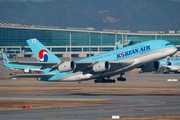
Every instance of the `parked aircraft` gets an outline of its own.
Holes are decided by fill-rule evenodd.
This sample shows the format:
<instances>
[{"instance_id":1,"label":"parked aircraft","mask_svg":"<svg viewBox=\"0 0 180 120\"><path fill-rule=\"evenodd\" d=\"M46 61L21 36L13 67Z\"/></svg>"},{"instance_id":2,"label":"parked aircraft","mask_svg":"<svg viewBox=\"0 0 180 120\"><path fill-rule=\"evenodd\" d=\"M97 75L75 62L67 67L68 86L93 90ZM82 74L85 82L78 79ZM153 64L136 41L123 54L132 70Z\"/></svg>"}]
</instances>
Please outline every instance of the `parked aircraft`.
<instances>
[{"instance_id":1,"label":"parked aircraft","mask_svg":"<svg viewBox=\"0 0 180 120\"><path fill-rule=\"evenodd\" d=\"M119 43L121 42L116 42L117 49L120 49L124 47Z\"/></svg>"},{"instance_id":2,"label":"parked aircraft","mask_svg":"<svg viewBox=\"0 0 180 120\"><path fill-rule=\"evenodd\" d=\"M6 55L4 54L6 53L2 53L4 65L4 67L14 70L23 70L24 73L31 73L32 71L39 72L43 72L43 70L41 70L41 67L43 66L39 66L27 65L22 65L14 64L10 63L10 62Z\"/></svg>"},{"instance_id":3,"label":"parked aircraft","mask_svg":"<svg viewBox=\"0 0 180 120\"><path fill-rule=\"evenodd\" d=\"M169 72L180 73L180 62L179 57L168 57L170 56L166 57L165 59L159 60L160 68L157 70L152 72L160 73L169 74ZM140 69L138 69L139 74L140 73L144 73L144 71Z\"/></svg>"},{"instance_id":4,"label":"parked aircraft","mask_svg":"<svg viewBox=\"0 0 180 120\"><path fill-rule=\"evenodd\" d=\"M158 60L174 54L177 50L176 46L165 40L151 40L144 42L121 48L104 53L89 57L75 61L63 61L63 62L59 59L50 51L36 39L35 38L27 40L27 41L34 54L39 62L26 62L22 61L10 62L16 64L37 65L41 66L44 71L44 74L30 74L16 75L12 77L37 77L41 81L80 81L94 79L94 83L105 82L115 82L115 80L111 80L110 77L116 75L121 75L116 79L119 81L124 81L127 79L122 77L124 73L135 68L141 68L146 72L155 70L159 68L159 64Z\"/></svg>"},{"instance_id":5,"label":"parked aircraft","mask_svg":"<svg viewBox=\"0 0 180 120\"><path fill-rule=\"evenodd\" d=\"M163 68L163 71L166 75L166 73L169 74L169 72L180 73L180 62L179 57L170 57L172 58L167 57L167 58L160 60L159 60L161 67L162 70Z\"/></svg>"}]
</instances>

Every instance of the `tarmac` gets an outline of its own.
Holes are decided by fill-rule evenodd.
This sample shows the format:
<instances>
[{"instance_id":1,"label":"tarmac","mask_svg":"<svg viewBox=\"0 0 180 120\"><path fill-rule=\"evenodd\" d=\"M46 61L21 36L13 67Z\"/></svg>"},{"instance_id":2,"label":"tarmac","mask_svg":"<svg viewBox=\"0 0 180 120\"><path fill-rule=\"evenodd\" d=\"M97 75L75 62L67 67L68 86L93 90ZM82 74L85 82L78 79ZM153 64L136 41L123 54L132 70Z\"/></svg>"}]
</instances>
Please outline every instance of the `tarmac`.
<instances>
[{"instance_id":1,"label":"tarmac","mask_svg":"<svg viewBox=\"0 0 180 120\"><path fill-rule=\"evenodd\" d=\"M47 93L24 93L17 93L13 94L9 93L4 93L6 94L0 94L1 98L8 98L25 100L28 99L34 99L38 97L39 99L44 100L73 100L85 100L89 100L88 101L100 99L103 101L123 101L127 103L122 104L100 105L89 106L69 107L64 108L66 109L58 108L35 109L23 110L16 110L4 111L0 111L0 118L5 120L6 119L10 120L13 119L34 119L38 120L45 119L58 119L69 120L67 119L90 120L100 118L111 118L112 115L117 115L122 117L120 118L131 117L156 116L167 115L179 115L180 113L180 105L179 98L180 100L180 95L163 95L141 94L73 94L63 94L55 93L57 94Z\"/></svg>"},{"instance_id":2,"label":"tarmac","mask_svg":"<svg viewBox=\"0 0 180 120\"><path fill-rule=\"evenodd\" d=\"M6 111L0 111L0 118L5 120L6 119L10 120L23 119L34 119L38 120L47 119L72 120L70 119L85 120L93 120L99 118L111 118L113 114L122 117L120 118L135 117L151 116L172 115L180 115L180 94L124 94L110 93L112 94L106 93L0 93L0 99L9 100L36 100L37 97L41 100L68 100L72 100L93 101L101 100L104 101L122 101L126 103L121 104L99 105L88 106L67 107L63 109L59 107L55 108L37 109L12 110ZM139 89L143 91L144 90L180 90L180 87L176 86L170 86L173 85L180 85L180 74L155 74L143 73L141 74L128 72L123 76L127 78L127 82L122 82L118 81L115 83L110 83L113 85L106 85L106 83L96 84L92 81L94 80L84 81L81 83L88 84L94 84L94 85L87 86L75 85L77 86L59 85L5 85L1 84L10 82L15 83L42 83L44 82L28 79L1 80L0 81L0 88L48 88L53 88L72 89L76 88L81 89L85 88L92 89L116 89L120 91L122 89L128 89L135 90ZM4 62L0 61L0 72L4 75L0 77L7 77L12 70L7 69L2 67ZM22 59L13 59L13 61L19 60L24 61L37 61L33 58L24 58ZM135 86L119 86L120 83L125 84L123 83L130 84L135 84ZM177 79L177 81L168 81L168 79ZM119 75L111 77L115 79L120 76ZM146 84L143 86L136 86L139 84ZM22 71L14 71L21 74L22 74ZM68 60L70 58L61 58L64 60Z\"/></svg>"}]
</instances>

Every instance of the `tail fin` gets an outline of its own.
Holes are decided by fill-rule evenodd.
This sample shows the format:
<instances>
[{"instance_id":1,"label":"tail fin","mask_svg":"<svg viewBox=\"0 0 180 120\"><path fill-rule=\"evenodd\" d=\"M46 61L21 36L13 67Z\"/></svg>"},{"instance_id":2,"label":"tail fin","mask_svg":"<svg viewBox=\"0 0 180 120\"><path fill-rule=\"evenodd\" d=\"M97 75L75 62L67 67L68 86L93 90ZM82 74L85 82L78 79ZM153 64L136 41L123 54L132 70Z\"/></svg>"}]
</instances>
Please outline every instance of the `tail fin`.
<instances>
[{"instance_id":1,"label":"tail fin","mask_svg":"<svg viewBox=\"0 0 180 120\"><path fill-rule=\"evenodd\" d=\"M117 48L118 49L123 48L123 46L119 43L121 42L116 42Z\"/></svg>"},{"instance_id":2,"label":"tail fin","mask_svg":"<svg viewBox=\"0 0 180 120\"><path fill-rule=\"evenodd\" d=\"M2 53L4 65L4 67L8 67L7 66L9 62L9 60L5 54L6 53Z\"/></svg>"},{"instance_id":3,"label":"tail fin","mask_svg":"<svg viewBox=\"0 0 180 120\"><path fill-rule=\"evenodd\" d=\"M35 56L37 60L37 61L42 62L60 62L62 61L58 58L49 50L35 38L34 38L27 40L27 42Z\"/></svg>"}]
</instances>

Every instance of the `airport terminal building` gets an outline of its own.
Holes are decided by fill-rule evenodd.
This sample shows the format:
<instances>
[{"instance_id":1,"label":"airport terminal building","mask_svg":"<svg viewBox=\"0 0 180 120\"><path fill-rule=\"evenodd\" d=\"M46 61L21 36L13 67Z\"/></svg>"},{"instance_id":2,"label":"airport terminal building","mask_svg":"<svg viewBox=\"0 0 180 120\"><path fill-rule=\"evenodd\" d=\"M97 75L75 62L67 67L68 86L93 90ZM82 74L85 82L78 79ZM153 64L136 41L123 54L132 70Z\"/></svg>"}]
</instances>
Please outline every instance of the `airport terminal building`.
<instances>
[{"instance_id":1,"label":"airport terminal building","mask_svg":"<svg viewBox=\"0 0 180 120\"><path fill-rule=\"evenodd\" d=\"M1 52L4 51L8 55L13 55L22 54L26 57L34 56L31 50L26 42L27 39L33 38L37 38L41 42L55 54L59 57L70 57L70 53L72 57L85 57L92 56L98 54L116 49L116 45L115 43L120 41L121 45L133 44L149 40L157 39L161 39L168 40L178 48L178 52L174 55L180 56L180 31L176 31L170 30L167 34L163 31L138 31L137 33L133 33L127 30L117 30L103 29L103 31L97 31L93 28L77 28L69 27L66 29L62 29L58 27L39 26L33 25L27 25L8 23L0 23L0 46Z\"/></svg>"}]
</instances>

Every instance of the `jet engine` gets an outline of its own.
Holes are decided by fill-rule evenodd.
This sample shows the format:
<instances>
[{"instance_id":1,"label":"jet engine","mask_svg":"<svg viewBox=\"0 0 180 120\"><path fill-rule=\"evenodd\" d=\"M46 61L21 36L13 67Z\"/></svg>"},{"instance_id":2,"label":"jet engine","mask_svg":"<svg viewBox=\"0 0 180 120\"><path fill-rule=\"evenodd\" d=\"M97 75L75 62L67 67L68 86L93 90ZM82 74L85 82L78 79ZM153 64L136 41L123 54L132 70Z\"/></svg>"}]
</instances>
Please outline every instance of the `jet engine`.
<instances>
[{"instance_id":1,"label":"jet engine","mask_svg":"<svg viewBox=\"0 0 180 120\"><path fill-rule=\"evenodd\" d=\"M159 62L157 61L149 63L148 63L142 66L141 69L141 70L145 72L149 72L158 70L160 66L159 67Z\"/></svg>"},{"instance_id":2,"label":"jet engine","mask_svg":"<svg viewBox=\"0 0 180 120\"><path fill-rule=\"evenodd\" d=\"M24 73L31 73L31 69L24 69Z\"/></svg>"},{"instance_id":3,"label":"jet engine","mask_svg":"<svg viewBox=\"0 0 180 120\"><path fill-rule=\"evenodd\" d=\"M167 64L166 62L167 66L171 66L171 62L167 62Z\"/></svg>"},{"instance_id":4,"label":"jet engine","mask_svg":"<svg viewBox=\"0 0 180 120\"><path fill-rule=\"evenodd\" d=\"M74 61L66 61L62 63L58 66L58 70L61 72L67 72L75 69L76 67L76 65Z\"/></svg>"},{"instance_id":5,"label":"jet engine","mask_svg":"<svg viewBox=\"0 0 180 120\"><path fill-rule=\"evenodd\" d=\"M96 72L103 72L110 69L110 65L108 61L102 61L104 62L99 62L94 65L93 66L93 71Z\"/></svg>"}]
</instances>

